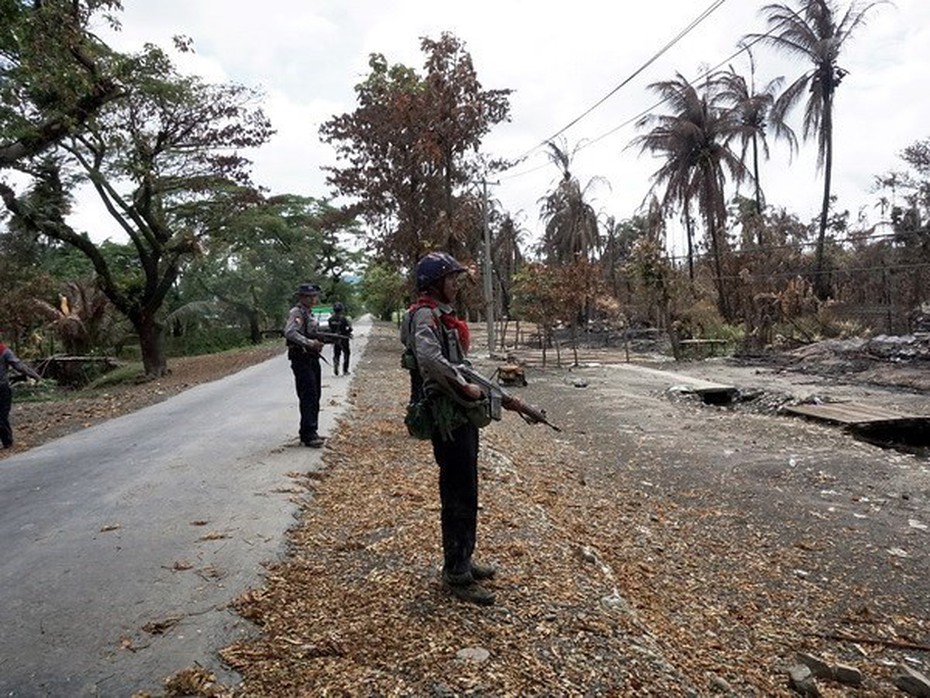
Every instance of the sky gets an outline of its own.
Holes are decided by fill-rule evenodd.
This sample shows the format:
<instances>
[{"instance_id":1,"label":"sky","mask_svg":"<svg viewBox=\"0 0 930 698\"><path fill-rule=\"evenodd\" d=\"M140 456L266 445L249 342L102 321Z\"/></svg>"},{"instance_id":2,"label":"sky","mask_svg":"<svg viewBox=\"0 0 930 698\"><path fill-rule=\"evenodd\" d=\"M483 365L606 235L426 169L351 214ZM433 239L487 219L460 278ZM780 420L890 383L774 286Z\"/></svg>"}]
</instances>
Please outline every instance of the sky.
<instances>
[{"instance_id":1,"label":"sky","mask_svg":"<svg viewBox=\"0 0 930 698\"><path fill-rule=\"evenodd\" d=\"M499 125L485 138L484 150L495 157L527 159L492 182L488 192L537 240L541 233L538 201L561 177L540 146L629 79L713 4L710 0L654 0L644 3L586 0L555 4L523 0L279 0L123 0L122 29L116 36L100 31L115 48L133 51L147 41L169 49L174 34L190 37L195 53L176 56L180 70L213 81L232 81L264 91L264 109L277 132L269 144L252 154L255 181L273 192L329 197L321 166L336 163L332 147L319 141L319 126L330 118L356 109L354 86L366 78L370 53L423 71L420 37L436 38L448 30L465 43L484 89L511 89L511 122ZM927 88L930 36L930 0L897 0L874 7L839 59L849 72L838 90L835 107L834 189L839 207L878 221L877 194L872 192L875 176L904 166L898 155L904 147L930 136L930 92ZM629 144L639 134L634 120L659 102L649 84L682 75L691 80L726 61L745 74L749 66L744 56L732 57L742 36L767 29L758 11L769 0L727 0L692 30L563 134L569 149L581 144L571 170L583 185L591 182L590 200L596 211L622 219L633 215L650 191L650 176L661 164ZM760 177L768 202L810 220L819 212L823 177L816 169L816 144L811 140L792 158L783 143L771 143L772 155ZM754 50L758 84L782 75L792 81L808 65L789 61L760 46ZM84 196L75 223L96 238L110 235L106 212ZM800 110L791 121L800 136Z\"/></svg>"}]
</instances>

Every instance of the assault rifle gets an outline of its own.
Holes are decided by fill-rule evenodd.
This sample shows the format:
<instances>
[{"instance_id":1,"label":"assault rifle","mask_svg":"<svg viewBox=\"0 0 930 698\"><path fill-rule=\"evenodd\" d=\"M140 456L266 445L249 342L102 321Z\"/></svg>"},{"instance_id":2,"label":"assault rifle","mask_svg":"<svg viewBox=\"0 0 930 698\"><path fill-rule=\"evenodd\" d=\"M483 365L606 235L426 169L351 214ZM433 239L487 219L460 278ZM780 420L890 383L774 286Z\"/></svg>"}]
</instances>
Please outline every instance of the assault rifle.
<instances>
[{"instance_id":1,"label":"assault rifle","mask_svg":"<svg viewBox=\"0 0 930 698\"><path fill-rule=\"evenodd\" d=\"M501 407L503 406L518 413L528 424L542 423L557 431L562 431L559 427L548 421L545 410L526 403L502 389L499 384L494 383L467 364L460 364L455 367L463 377L469 382L480 386L487 394L490 405L490 415L493 420L501 420Z\"/></svg>"},{"instance_id":2,"label":"assault rifle","mask_svg":"<svg viewBox=\"0 0 930 698\"><path fill-rule=\"evenodd\" d=\"M336 333L326 332L314 332L307 335L307 339L316 339L325 343L333 343L340 340L352 340L352 335L344 335Z\"/></svg>"}]
</instances>

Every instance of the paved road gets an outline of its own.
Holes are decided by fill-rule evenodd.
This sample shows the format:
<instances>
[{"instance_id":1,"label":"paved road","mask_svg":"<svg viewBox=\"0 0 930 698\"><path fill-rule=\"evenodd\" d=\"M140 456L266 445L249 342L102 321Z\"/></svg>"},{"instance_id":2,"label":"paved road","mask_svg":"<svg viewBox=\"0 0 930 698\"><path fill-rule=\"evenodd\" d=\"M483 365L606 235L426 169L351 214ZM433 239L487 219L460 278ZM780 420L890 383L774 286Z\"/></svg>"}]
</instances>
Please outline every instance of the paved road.
<instances>
[{"instance_id":1,"label":"paved road","mask_svg":"<svg viewBox=\"0 0 930 698\"><path fill-rule=\"evenodd\" d=\"M222 380L195 387L166 401L6 459L0 465L0 696L127 696L142 690L161 692L164 678L196 662L216 672L221 679L235 680L218 661L215 651L251 631L249 624L224 607L231 598L261 582L262 564L284 553L285 532L293 523L301 490L291 475L320 468L321 451L300 447L295 436L299 419L291 371L283 354ZM321 434L331 433L336 417L344 410L350 377L334 377L324 364ZM360 360L371 323L356 323L352 362Z\"/></svg>"}]
</instances>

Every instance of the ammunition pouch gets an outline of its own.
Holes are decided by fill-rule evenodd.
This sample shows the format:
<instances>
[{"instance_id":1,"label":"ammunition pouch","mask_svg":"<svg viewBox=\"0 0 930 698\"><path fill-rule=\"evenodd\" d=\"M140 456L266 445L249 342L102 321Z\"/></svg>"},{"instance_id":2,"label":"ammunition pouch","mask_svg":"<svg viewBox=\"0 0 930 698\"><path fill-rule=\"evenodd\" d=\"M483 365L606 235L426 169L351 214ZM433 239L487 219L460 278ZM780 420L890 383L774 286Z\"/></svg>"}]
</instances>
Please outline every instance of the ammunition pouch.
<instances>
[{"instance_id":1,"label":"ammunition pouch","mask_svg":"<svg viewBox=\"0 0 930 698\"><path fill-rule=\"evenodd\" d=\"M490 399L485 398L473 402L470 406L466 408L466 415L468 419L472 424L480 429L490 424L493 418L491 409L492 405Z\"/></svg>"},{"instance_id":2,"label":"ammunition pouch","mask_svg":"<svg viewBox=\"0 0 930 698\"><path fill-rule=\"evenodd\" d=\"M409 435L414 438L422 440L430 440L434 429L434 421L431 407L428 399L422 399L418 401L409 403L407 406L404 421Z\"/></svg>"},{"instance_id":3,"label":"ammunition pouch","mask_svg":"<svg viewBox=\"0 0 930 698\"><path fill-rule=\"evenodd\" d=\"M437 392L427 397L431 405L435 424L444 440L450 439L453 431L464 424L469 423L480 429L488 425L492 421L490 401L486 398L474 401L465 399L451 393L443 392Z\"/></svg>"},{"instance_id":4,"label":"ammunition pouch","mask_svg":"<svg viewBox=\"0 0 930 698\"><path fill-rule=\"evenodd\" d=\"M416 358L412 351L408 349L402 353L400 363L402 368L411 371L419 371Z\"/></svg>"}]
</instances>

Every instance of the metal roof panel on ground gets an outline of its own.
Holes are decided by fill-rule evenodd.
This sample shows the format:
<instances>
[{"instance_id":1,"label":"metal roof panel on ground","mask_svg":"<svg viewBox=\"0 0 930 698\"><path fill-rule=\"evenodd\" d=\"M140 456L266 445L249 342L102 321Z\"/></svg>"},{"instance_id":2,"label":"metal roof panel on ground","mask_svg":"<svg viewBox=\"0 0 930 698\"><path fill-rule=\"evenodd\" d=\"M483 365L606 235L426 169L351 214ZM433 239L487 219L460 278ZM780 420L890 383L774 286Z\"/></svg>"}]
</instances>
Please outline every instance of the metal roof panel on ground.
<instances>
[{"instance_id":1,"label":"metal roof panel on ground","mask_svg":"<svg viewBox=\"0 0 930 698\"><path fill-rule=\"evenodd\" d=\"M923 420L930 421L930 417L918 415L901 413L871 405L856 403L830 403L826 404L804 404L784 407L785 411L791 413L824 421L847 425L851 425L867 423Z\"/></svg>"}]
</instances>

